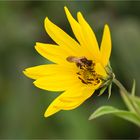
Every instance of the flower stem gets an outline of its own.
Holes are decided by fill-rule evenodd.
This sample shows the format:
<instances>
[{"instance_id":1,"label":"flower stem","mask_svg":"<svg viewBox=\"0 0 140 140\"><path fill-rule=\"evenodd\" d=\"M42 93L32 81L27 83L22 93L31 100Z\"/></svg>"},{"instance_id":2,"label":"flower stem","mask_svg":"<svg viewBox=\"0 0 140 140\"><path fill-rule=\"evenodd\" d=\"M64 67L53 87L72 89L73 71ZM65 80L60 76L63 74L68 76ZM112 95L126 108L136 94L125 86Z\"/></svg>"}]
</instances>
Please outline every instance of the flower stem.
<instances>
[{"instance_id":1,"label":"flower stem","mask_svg":"<svg viewBox=\"0 0 140 140\"><path fill-rule=\"evenodd\" d=\"M125 93L129 93L128 92L125 88L118 80L114 78L113 81L119 88L119 89Z\"/></svg>"},{"instance_id":2,"label":"flower stem","mask_svg":"<svg viewBox=\"0 0 140 140\"><path fill-rule=\"evenodd\" d=\"M119 87L121 96L124 102L130 111L134 112L138 114L140 113L140 112L136 107L134 103L132 101L129 95L129 93L125 88L118 80L114 78L113 81L118 87Z\"/></svg>"}]
</instances>

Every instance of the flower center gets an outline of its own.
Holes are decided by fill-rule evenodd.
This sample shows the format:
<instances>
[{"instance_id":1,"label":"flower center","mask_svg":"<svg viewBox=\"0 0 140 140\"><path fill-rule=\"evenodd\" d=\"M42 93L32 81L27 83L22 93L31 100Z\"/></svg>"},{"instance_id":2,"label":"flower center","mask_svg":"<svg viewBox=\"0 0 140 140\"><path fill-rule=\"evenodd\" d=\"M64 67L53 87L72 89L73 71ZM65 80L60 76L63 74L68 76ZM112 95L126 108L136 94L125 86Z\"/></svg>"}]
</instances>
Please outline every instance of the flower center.
<instances>
[{"instance_id":1,"label":"flower center","mask_svg":"<svg viewBox=\"0 0 140 140\"><path fill-rule=\"evenodd\" d=\"M97 65L91 60L89 60L85 57L79 57L69 56L68 58L67 56L67 61L70 62L74 62L78 68L78 72L77 73L78 77L81 81L82 83L87 84L92 84L96 85L100 83L101 81L101 77L100 75L96 73L95 69L95 65Z\"/></svg>"}]
</instances>

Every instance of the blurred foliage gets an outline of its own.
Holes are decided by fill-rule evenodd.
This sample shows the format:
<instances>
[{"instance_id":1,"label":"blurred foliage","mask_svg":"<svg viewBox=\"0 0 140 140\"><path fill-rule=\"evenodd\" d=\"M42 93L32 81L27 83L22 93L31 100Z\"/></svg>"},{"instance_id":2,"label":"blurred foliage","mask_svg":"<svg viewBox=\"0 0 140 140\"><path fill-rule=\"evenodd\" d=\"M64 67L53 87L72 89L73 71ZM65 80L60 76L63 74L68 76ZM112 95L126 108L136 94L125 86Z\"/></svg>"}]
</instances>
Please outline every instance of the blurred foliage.
<instances>
[{"instance_id":1,"label":"blurred foliage","mask_svg":"<svg viewBox=\"0 0 140 140\"><path fill-rule=\"evenodd\" d=\"M108 101L106 93L100 97L96 97L96 92L93 96L77 109L70 111L62 111L47 119L42 116L45 110L50 103L59 93L52 93L38 89L32 85L32 81L25 77L21 72L27 67L47 63L49 62L37 54L34 48L35 42L53 42L46 33L44 29L44 18L47 16L55 23L71 35L73 35L65 15L63 8L66 5L74 15L76 18L76 12L81 11L97 35L98 40L100 43L104 24L107 23L110 25L112 36L113 49L111 59L111 63L117 78L121 80L128 89L131 89L133 78L135 78L137 83L136 90L137 95L140 96L140 61L139 57L140 47L140 1L75 1L0 1L0 80L0 138L46 138L50 139L61 138L78 139L97 138L136 138L140 137L140 129L134 125L118 118L114 117L103 117L98 120L88 121L89 115L98 107L104 105L113 105L119 108L125 108L125 107L115 86L113 86L113 94Z\"/></svg>"}]
</instances>

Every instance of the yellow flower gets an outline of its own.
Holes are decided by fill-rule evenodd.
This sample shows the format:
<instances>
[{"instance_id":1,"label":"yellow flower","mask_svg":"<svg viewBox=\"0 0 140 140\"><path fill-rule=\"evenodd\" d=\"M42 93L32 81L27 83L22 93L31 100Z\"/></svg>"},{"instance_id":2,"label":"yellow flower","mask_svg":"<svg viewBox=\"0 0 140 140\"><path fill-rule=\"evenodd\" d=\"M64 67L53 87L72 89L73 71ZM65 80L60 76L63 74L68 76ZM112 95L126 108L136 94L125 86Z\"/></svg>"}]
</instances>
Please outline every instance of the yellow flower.
<instances>
[{"instance_id":1,"label":"yellow flower","mask_svg":"<svg viewBox=\"0 0 140 140\"><path fill-rule=\"evenodd\" d=\"M68 21L77 40L76 41L48 19L47 17L45 20L45 28L50 37L57 43L55 44L36 43L35 48L41 55L54 63L55 64L49 64L37 66L25 69L24 74L30 78L34 79L34 85L41 89L53 91L63 91L63 93L56 98L50 105L46 111L44 115L47 117L61 110L70 110L75 108L80 105L93 94L95 90L104 86L106 82L110 80L110 75L107 70L108 65L111 51L111 42L110 31L108 25L105 25L101 45L99 50L97 41L95 35L93 31L80 12L77 13L78 22L74 19L68 9L64 7Z\"/></svg>"}]
</instances>

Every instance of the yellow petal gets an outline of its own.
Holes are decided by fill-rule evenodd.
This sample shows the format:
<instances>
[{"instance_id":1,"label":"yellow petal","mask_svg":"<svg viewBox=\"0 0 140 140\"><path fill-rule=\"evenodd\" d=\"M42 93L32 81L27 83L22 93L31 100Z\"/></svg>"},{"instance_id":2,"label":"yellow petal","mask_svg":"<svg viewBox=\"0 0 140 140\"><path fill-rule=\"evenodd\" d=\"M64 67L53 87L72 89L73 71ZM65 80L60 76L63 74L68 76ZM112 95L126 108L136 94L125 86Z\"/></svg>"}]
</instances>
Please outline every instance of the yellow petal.
<instances>
[{"instance_id":1,"label":"yellow petal","mask_svg":"<svg viewBox=\"0 0 140 140\"><path fill-rule=\"evenodd\" d=\"M39 54L40 54L44 57L55 63L60 64L71 64L65 59L69 56L75 55L72 53L72 52L63 47L61 47L57 45L48 44L40 43L36 43L35 49L37 50Z\"/></svg>"},{"instance_id":2,"label":"yellow petal","mask_svg":"<svg viewBox=\"0 0 140 140\"><path fill-rule=\"evenodd\" d=\"M108 25L105 25L102 39L100 51L101 53L101 59L103 66L106 66L108 64L111 52L111 38L110 31Z\"/></svg>"},{"instance_id":3,"label":"yellow petal","mask_svg":"<svg viewBox=\"0 0 140 140\"><path fill-rule=\"evenodd\" d=\"M99 60L100 56L100 53L98 43L95 35L93 31L82 15L79 11L77 15L78 19L79 23L80 23L84 38L86 39L86 43L87 43L89 49L93 55L95 59L95 60Z\"/></svg>"},{"instance_id":4,"label":"yellow petal","mask_svg":"<svg viewBox=\"0 0 140 140\"><path fill-rule=\"evenodd\" d=\"M86 44L82 34L81 28L78 22L73 18L71 14L67 8L68 7L64 7L66 14L67 17L72 29L74 34L75 34L75 36L78 40L80 43L80 44L84 45L82 44Z\"/></svg>"},{"instance_id":5,"label":"yellow petal","mask_svg":"<svg viewBox=\"0 0 140 140\"><path fill-rule=\"evenodd\" d=\"M62 72L62 70L65 70L64 73L70 74L75 72L75 70L73 67L72 69L66 66L59 65L55 64L46 64L48 65L43 65L31 67L24 70L23 73L28 77L33 79L37 79L43 77L45 77L49 75L49 76L51 75L58 74Z\"/></svg>"},{"instance_id":6,"label":"yellow petal","mask_svg":"<svg viewBox=\"0 0 140 140\"><path fill-rule=\"evenodd\" d=\"M66 90L72 86L78 83L79 83L78 79L76 74L70 73L72 74L68 73L70 74L67 73L63 70L64 71L60 71L56 74L48 75L48 76L37 79L34 83L36 87L37 85L37 87L45 90L56 91L62 91Z\"/></svg>"},{"instance_id":7,"label":"yellow petal","mask_svg":"<svg viewBox=\"0 0 140 140\"><path fill-rule=\"evenodd\" d=\"M72 52L76 55L78 51L77 50L76 48L79 48L79 44L72 38L61 29L50 21L47 17L45 20L45 28L50 37L59 45L63 47L67 47L67 49L71 49Z\"/></svg>"},{"instance_id":8,"label":"yellow petal","mask_svg":"<svg viewBox=\"0 0 140 140\"><path fill-rule=\"evenodd\" d=\"M79 23L73 18L71 14L67 8L68 7L64 7L66 15L70 24L74 34L77 39L81 45L82 49L84 50L85 54L87 57L90 56L92 57L93 56L91 52L92 51L87 49L89 49L87 44L87 40L85 39L83 34L82 29Z\"/></svg>"},{"instance_id":9,"label":"yellow petal","mask_svg":"<svg viewBox=\"0 0 140 140\"><path fill-rule=\"evenodd\" d=\"M107 74L104 68L100 63L96 63L95 68L96 73L104 77L108 76L107 75Z\"/></svg>"},{"instance_id":10,"label":"yellow petal","mask_svg":"<svg viewBox=\"0 0 140 140\"><path fill-rule=\"evenodd\" d=\"M47 117L54 114L55 113L61 110L70 110L74 109L84 102L87 98L88 98L93 94L94 90L93 88L84 88L76 86L75 86L70 89L66 91L56 98L50 105L46 111L44 115L46 117Z\"/></svg>"}]
</instances>

